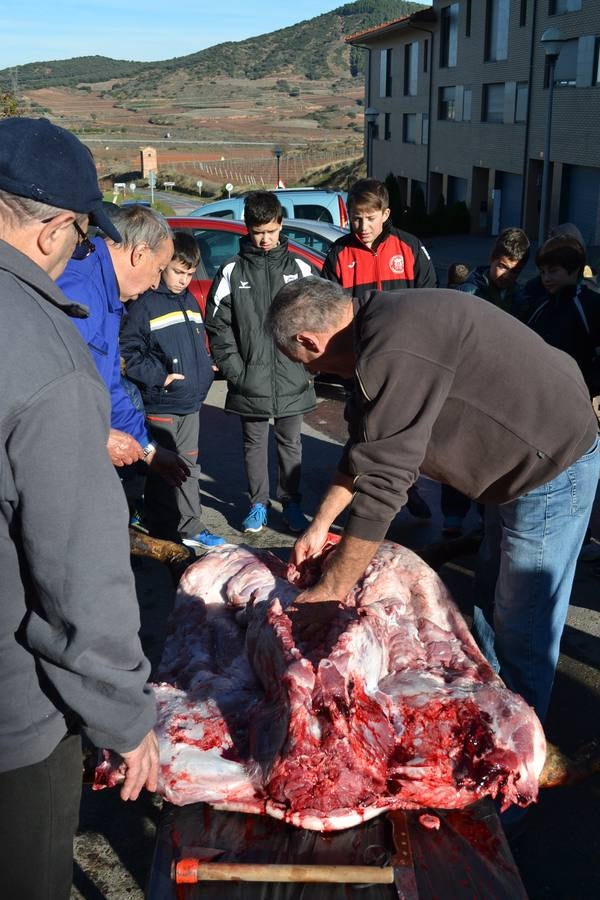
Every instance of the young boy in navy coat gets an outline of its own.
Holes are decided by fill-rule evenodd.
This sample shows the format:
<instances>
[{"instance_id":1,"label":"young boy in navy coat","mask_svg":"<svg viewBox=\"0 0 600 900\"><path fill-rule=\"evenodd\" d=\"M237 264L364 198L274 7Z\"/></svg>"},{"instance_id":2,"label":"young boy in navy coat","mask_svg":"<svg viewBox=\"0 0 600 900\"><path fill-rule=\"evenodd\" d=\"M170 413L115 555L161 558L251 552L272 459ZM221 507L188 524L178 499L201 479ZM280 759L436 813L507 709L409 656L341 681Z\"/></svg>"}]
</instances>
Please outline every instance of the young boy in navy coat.
<instances>
[{"instance_id":1,"label":"young boy in navy coat","mask_svg":"<svg viewBox=\"0 0 600 900\"><path fill-rule=\"evenodd\" d=\"M160 445L175 450L184 458L190 467L191 475L181 487L174 488L152 475L148 477L144 496L145 522L152 536L181 541L188 546L207 549L223 544L224 540L210 532L203 524L198 480L200 472L198 461L199 412L214 377L212 362L207 349L203 319L197 301L188 288L200 259L200 253L194 237L184 232L174 232L174 256L163 272L159 287L144 294L130 305L121 333L121 351L126 364L127 377L139 386L144 403L148 427L154 440Z\"/></svg>"}]
</instances>

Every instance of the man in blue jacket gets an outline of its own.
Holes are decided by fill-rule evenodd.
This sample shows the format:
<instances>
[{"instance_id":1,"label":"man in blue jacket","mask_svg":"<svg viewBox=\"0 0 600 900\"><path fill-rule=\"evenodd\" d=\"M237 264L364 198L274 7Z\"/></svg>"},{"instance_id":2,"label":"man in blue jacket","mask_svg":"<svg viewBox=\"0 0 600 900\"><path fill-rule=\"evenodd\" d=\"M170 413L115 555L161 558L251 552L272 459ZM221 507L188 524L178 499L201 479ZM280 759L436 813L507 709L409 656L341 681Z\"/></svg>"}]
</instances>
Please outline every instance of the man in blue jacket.
<instances>
[{"instance_id":1,"label":"man in blue jacket","mask_svg":"<svg viewBox=\"0 0 600 900\"><path fill-rule=\"evenodd\" d=\"M123 303L158 285L161 273L171 259L173 246L170 229L163 217L147 207L133 206L111 214L111 218L122 239L120 243L96 237L81 243L75 258L71 259L57 283L67 297L88 308L88 316L74 323L87 344L97 369L111 396L111 430L108 443L108 451L114 466L124 466L142 460L171 484L180 485L189 473L187 466L176 454L163 448L157 448L148 435L143 414L137 410L121 384L120 375L119 334L123 312Z\"/></svg>"}]
</instances>

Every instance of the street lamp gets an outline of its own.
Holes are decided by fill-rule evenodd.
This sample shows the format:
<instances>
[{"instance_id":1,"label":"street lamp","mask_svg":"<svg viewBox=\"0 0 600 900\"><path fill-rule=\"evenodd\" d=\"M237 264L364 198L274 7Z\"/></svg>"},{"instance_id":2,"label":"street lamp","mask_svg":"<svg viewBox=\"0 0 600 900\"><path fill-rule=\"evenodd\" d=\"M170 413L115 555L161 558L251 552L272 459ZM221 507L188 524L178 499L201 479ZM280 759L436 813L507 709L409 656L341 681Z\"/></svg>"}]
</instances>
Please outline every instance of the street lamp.
<instances>
[{"instance_id":1,"label":"street lamp","mask_svg":"<svg viewBox=\"0 0 600 900\"><path fill-rule=\"evenodd\" d=\"M279 188L280 186L280 160L283 153L282 149L277 146L274 150L274 154L276 158L277 170L277 180L276 187Z\"/></svg>"},{"instance_id":2,"label":"street lamp","mask_svg":"<svg viewBox=\"0 0 600 900\"><path fill-rule=\"evenodd\" d=\"M366 171L367 177L371 177L372 157L372 143L375 135L379 113L377 109L369 106L365 109L364 116L366 123Z\"/></svg>"},{"instance_id":3,"label":"street lamp","mask_svg":"<svg viewBox=\"0 0 600 900\"><path fill-rule=\"evenodd\" d=\"M561 31L554 26L545 30L541 36L541 42L547 62L548 82L548 98L545 127L545 131L541 199L538 239L538 246L541 246L545 238L548 215L551 134L553 95L556 63L560 53L561 45L565 39Z\"/></svg>"}]
</instances>

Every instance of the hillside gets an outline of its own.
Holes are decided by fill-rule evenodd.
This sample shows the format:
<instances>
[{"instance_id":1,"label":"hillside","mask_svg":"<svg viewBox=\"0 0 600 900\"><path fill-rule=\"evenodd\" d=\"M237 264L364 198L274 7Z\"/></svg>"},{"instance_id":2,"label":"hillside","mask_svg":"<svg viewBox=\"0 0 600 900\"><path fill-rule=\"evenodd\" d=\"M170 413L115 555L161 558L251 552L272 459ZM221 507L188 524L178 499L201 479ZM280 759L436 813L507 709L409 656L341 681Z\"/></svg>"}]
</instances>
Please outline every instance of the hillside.
<instances>
[{"instance_id":1,"label":"hillside","mask_svg":"<svg viewBox=\"0 0 600 900\"><path fill-rule=\"evenodd\" d=\"M413 13L422 8L422 4L400 0L357 0L330 12L277 31L242 41L222 43L190 55L157 62L142 63L96 56L27 64L13 69L0 70L0 86L21 92L38 88L67 87L119 80L110 90L120 98L169 94L175 86L178 92L207 78L224 77L244 78L254 80L272 76L301 78L311 81L331 78L356 77L362 70L362 53L343 44L346 36L374 25Z\"/></svg>"}]
</instances>

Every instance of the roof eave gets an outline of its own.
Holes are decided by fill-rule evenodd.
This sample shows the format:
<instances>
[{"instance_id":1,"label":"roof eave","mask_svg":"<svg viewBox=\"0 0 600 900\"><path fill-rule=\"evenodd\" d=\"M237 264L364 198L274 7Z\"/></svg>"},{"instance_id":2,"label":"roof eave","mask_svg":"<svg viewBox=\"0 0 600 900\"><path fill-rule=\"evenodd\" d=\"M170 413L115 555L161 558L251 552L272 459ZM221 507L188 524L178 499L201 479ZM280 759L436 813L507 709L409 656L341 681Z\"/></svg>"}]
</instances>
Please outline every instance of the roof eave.
<instances>
[{"instance_id":1,"label":"roof eave","mask_svg":"<svg viewBox=\"0 0 600 900\"><path fill-rule=\"evenodd\" d=\"M432 24L437 22L437 15L433 9L424 9L413 14L396 20L389 21L357 33L350 35L345 38L345 43L353 45L358 42L364 43L370 39L374 40L391 32L398 30L404 30L424 24Z\"/></svg>"}]
</instances>

